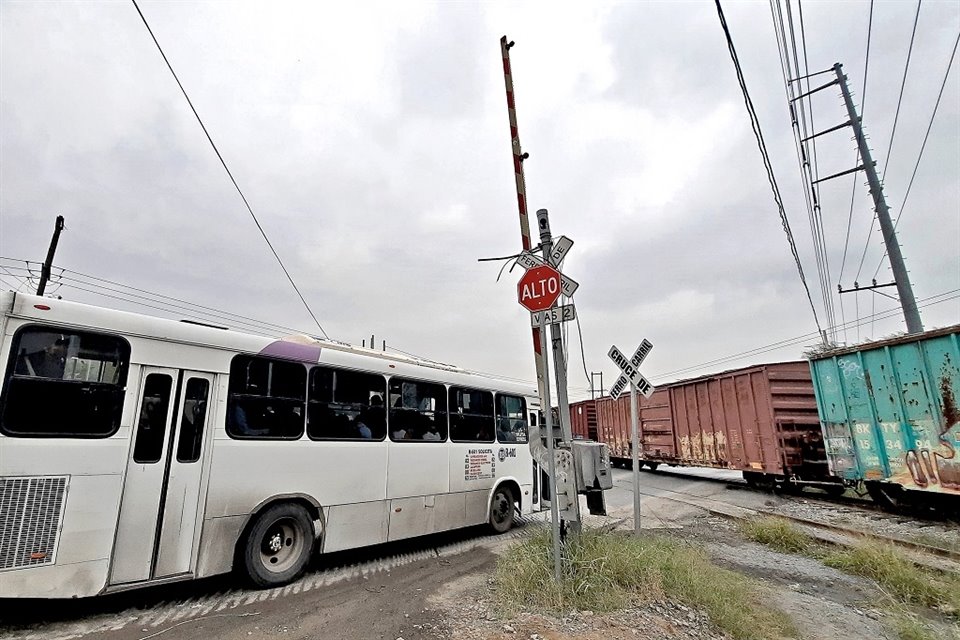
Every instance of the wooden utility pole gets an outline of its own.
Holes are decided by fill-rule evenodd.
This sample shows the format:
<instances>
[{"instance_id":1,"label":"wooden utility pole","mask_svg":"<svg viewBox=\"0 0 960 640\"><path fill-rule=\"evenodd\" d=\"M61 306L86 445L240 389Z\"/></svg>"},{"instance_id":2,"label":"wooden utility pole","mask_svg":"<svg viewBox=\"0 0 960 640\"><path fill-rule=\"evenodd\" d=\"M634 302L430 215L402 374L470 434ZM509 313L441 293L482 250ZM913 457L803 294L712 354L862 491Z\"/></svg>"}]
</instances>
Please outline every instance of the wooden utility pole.
<instances>
[{"instance_id":1,"label":"wooden utility pole","mask_svg":"<svg viewBox=\"0 0 960 640\"><path fill-rule=\"evenodd\" d=\"M64 229L64 217L61 215L57 215L55 227L47 255L42 267L41 275L36 294L41 297L44 294L47 282L49 282L51 266L53 261L61 231Z\"/></svg>"}]
</instances>

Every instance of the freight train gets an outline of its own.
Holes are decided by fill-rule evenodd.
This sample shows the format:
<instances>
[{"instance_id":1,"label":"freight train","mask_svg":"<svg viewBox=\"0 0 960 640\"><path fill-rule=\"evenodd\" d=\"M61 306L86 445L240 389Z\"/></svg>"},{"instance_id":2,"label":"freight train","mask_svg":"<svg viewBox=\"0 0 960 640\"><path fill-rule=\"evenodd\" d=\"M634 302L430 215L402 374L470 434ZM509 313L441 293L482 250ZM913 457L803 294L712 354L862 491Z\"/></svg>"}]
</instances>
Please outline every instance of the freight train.
<instances>
[{"instance_id":1,"label":"freight train","mask_svg":"<svg viewBox=\"0 0 960 640\"><path fill-rule=\"evenodd\" d=\"M778 362L741 368L659 386L650 398L639 397L640 465L655 469L661 464L740 470L748 484L764 488L818 488L832 494L842 494L849 486L865 491L883 505L919 502L956 509L960 502L960 415L956 400L960 395L959 326L821 353L807 361ZM631 463L630 399L628 393L616 400L607 396L570 405L572 430L576 436L607 443L613 464L627 466Z\"/></svg>"}]
</instances>

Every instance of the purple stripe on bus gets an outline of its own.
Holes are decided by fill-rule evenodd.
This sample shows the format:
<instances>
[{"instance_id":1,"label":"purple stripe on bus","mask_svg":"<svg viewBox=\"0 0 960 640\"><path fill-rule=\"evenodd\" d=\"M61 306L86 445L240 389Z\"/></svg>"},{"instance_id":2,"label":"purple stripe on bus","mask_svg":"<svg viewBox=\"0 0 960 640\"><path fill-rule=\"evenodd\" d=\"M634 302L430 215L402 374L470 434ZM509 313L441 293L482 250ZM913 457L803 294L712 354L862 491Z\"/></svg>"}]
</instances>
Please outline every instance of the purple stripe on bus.
<instances>
[{"instance_id":1,"label":"purple stripe on bus","mask_svg":"<svg viewBox=\"0 0 960 640\"><path fill-rule=\"evenodd\" d=\"M321 351L321 347L317 345L304 344L296 342L282 340L278 340L270 344L260 351L260 355L278 357L315 363L319 362Z\"/></svg>"}]
</instances>

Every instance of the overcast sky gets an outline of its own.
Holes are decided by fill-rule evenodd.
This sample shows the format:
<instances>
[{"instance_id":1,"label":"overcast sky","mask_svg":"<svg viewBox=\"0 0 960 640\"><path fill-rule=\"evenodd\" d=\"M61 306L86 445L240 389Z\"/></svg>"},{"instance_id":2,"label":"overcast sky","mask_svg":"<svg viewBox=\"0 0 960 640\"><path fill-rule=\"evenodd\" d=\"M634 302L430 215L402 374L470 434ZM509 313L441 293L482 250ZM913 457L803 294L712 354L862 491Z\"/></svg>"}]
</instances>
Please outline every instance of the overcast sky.
<instances>
[{"instance_id":1,"label":"overcast sky","mask_svg":"<svg viewBox=\"0 0 960 640\"><path fill-rule=\"evenodd\" d=\"M141 8L249 202L329 336L358 344L365 339L460 366L530 381L534 379L528 314L515 301L519 267L496 282L500 264L476 259L516 253L520 240L499 41L504 33L517 42L511 52L530 209L549 208L553 231L576 241L563 270L581 284L576 296L588 371L604 371L604 386L612 384L615 368L605 356L612 342L630 353L645 336L656 345L643 368L654 383L761 362L798 358L816 339L738 360L703 366L712 360L817 331L763 169L713 3L393 3L143 2ZM70 270L318 334L318 330L267 248L131 3L124 2L4 2L0 8L0 257L41 261L58 213L67 219L55 263ZM960 2L928 0L922 4L892 152L887 154L916 7L914 2L876 2L863 118L894 216L900 209L960 26ZM898 230L918 301L960 288L960 64L953 68ZM821 323L826 324L769 4L724 2L727 17L764 134ZM868 283L884 253L880 233L868 234L873 208L860 173L823 184L821 199L836 319L842 321L836 285L852 286L866 245L860 283ZM803 3L803 18L811 72L842 62L859 106L863 100L869 2ZM855 147L849 129L822 137L817 153L821 177L854 167ZM843 295L843 319L850 322L897 306L878 294ZM836 87L812 101L818 130L847 120ZM882 337L905 328L901 315L839 332L842 342ZM960 323L960 298L920 309L926 328ZM569 324L571 397L588 395L575 324ZM130 303L78 289L62 278L54 292L68 299L127 309ZM843 256L853 182L857 184L846 261ZM885 260L877 280L893 280ZM20 283L0 271L4 289Z\"/></svg>"}]
</instances>

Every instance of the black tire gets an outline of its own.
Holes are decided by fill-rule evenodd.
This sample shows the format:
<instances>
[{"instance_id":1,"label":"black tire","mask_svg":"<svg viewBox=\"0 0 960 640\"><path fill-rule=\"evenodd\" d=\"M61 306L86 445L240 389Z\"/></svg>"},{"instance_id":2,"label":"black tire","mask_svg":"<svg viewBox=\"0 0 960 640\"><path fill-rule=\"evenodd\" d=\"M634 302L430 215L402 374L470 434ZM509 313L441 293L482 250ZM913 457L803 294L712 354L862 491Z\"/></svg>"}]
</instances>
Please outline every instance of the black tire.
<instances>
[{"instance_id":1,"label":"black tire","mask_svg":"<svg viewBox=\"0 0 960 640\"><path fill-rule=\"evenodd\" d=\"M659 466L660 462L647 461L646 464L648 468L652 471L656 471Z\"/></svg>"},{"instance_id":2,"label":"black tire","mask_svg":"<svg viewBox=\"0 0 960 640\"><path fill-rule=\"evenodd\" d=\"M258 516L246 535L241 552L241 560L244 571L252 583L259 587L272 587L288 583L298 578L303 572L312 556L314 541L314 532L312 520L304 507L291 503L282 503L270 507Z\"/></svg>"},{"instance_id":3,"label":"black tire","mask_svg":"<svg viewBox=\"0 0 960 640\"><path fill-rule=\"evenodd\" d=\"M514 521L514 498L512 493L507 487L501 486L496 489L491 499L489 525L498 533L505 533L512 528Z\"/></svg>"}]
</instances>

